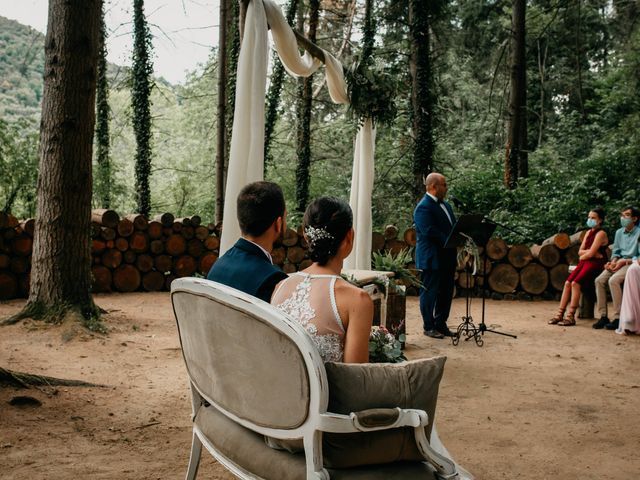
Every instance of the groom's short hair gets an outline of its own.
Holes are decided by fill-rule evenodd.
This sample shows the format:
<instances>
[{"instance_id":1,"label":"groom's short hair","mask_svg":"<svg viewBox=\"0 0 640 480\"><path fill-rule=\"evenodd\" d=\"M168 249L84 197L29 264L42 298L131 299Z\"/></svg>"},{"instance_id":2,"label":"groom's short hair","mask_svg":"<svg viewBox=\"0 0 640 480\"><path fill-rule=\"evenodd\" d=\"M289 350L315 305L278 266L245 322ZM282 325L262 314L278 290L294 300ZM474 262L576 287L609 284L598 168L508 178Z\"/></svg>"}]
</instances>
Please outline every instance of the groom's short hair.
<instances>
[{"instance_id":1,"label":"groom's short hair","mask_svg":"<svg viewBox=\"0 0 640 480\"><path fill-rule=\"evenodd\" d=\"M247 184L241 191L237 200L237 215L242 235L246 234L256 237L262 235L273 223L279 217L283 217L285 212L285 202L282 190L278 185L272 182L262 181Z\"/></svg>"}]
</instances>

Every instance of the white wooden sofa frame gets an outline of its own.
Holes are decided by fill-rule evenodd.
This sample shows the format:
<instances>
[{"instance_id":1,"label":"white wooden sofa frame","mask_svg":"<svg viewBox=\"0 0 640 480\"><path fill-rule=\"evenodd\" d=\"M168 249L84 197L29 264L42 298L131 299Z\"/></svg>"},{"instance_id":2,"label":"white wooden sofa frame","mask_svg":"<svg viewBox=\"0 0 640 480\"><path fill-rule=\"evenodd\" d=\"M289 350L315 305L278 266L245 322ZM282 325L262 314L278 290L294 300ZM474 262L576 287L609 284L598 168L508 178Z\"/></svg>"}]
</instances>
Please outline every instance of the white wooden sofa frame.
<instances>
[{"instance_id":1,"label":"white wooden sofa frame","mask_svg":"<svg viewBox=\"0 0 640 480\"><path fill-rule=\"evenodd\" d=\"M171 295L192 394L192 421L202 404L213 406L231 420L259 434L280 439L303 438L307 479L330 480L329 472L323 467L322 432L346 433L371 431L403 427L413 427L417 446L427 462L434 468L438 478L445 479L459 478L456 464L450 459L433 450L427 439L424 427L429 423L426 411L414 409L377 409L343 415L327 412L329 394L327 377L323 362L312 340L303 327L269 304L229 287L206 280L194 278L183 278L172 282ZM267 428L241 418L215 401L212 394L196 384L190 370L189 362L184 354L183 337L189 334L188 322L176 308L176 296L183 293L207 298L258 319L287 337L298 347L306 367L310 391L307 419L297 428L287 430ZM214 458L237 477L244 479L261 478L258 472L250 472L223 455L194 422L190 457L186 479L196 479L203 444ZM370 418L375 418L375 422L367 422Z\"/></svg>"}]
</instances>

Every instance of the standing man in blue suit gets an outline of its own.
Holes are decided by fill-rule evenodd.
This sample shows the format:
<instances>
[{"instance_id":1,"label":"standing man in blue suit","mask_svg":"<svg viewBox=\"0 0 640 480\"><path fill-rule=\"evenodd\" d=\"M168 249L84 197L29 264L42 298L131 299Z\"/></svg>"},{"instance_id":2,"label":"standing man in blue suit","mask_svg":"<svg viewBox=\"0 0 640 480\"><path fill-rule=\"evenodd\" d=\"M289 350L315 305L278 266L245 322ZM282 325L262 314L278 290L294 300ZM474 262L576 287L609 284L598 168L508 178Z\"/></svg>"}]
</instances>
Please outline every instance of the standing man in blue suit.
<instances>
[{"instance_id":1,"label":"standing man in blue suit","mask_svg":"<svg viewBox=\"0 0 640 480\"><path fill-rule=\"evenodd\" d=\"M286 212L284 196L280 187L276 183L260 181L246 185L241 191L237 200L237 215L242 236L233 247L217 260L207 275L207 279L227 285L269 302L276 284L288 276L277 267L273 265L271 255L274 242L281 237L286 228Z\"/></svg>"},{"instance_id":2,"label":"standing man in blue suit","mask_svg":"<svg viewBox=\"0 0 640 480\"><path fill-rule=\"evenodd\" d=\"M416 268L421 270L421 279L423 286L420 291L420 309L423 320L424 335L438 339L453 335L446 324L450 311L454 285L454 277L456 265L456 249L445 249L444 245L456 221L452 208L444 199L448 189L445 177L438 173L430 173L425 180L426 193L417 206L414 212L414 219L417 234L416 255Z\"/></svg>"}]
</instances>

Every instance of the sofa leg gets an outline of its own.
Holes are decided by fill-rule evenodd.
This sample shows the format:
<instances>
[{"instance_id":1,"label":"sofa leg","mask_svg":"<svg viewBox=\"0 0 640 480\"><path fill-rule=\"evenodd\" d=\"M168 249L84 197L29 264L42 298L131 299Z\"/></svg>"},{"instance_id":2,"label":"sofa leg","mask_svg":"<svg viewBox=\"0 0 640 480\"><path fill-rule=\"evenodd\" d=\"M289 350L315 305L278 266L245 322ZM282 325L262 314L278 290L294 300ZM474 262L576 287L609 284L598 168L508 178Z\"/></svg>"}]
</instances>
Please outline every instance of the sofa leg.
<instances>
[{"instance_id":1,"label":"sofa leg","mask_svg":"<svg viewBox=\"0 0 640 480\"><path fill-rule=\"evenodd\" d=\"M192 444L188 469L186 476L186 480L194 480L196 477L199 465L200 457L201 457L202 443L200 439L194 430L192 438Z\"/></svg>"}]
</instances>

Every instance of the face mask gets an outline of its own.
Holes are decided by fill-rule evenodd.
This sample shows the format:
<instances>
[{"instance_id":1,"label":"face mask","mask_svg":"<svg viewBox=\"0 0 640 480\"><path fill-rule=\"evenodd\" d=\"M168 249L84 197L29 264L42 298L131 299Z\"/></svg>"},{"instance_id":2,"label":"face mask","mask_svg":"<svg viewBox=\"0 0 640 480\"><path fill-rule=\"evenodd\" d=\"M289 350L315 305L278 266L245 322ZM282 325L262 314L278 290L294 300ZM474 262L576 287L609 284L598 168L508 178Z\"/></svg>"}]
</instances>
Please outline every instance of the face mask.
<instances>
[{"instance_id":1,"label":"face mask","mask_svg":"<svg viewBox=\"0 0 640 480\"><path fill-rule=\"evenodd\" d=\"M586 222L587 227L592 228L594 228L595 227L597 223L595 219L589 218Z\"/></svg>"},{"instance_id":2,"label":"face mask","mask_svg":"<svg viewBox=\"0 0 640 480\"><path fill-rule=\"evenodd\" d=\"M632 219L630 218L624 217L620 217L620 222L621 226L626 228L632 221Z\"/></svg>"}]
</instances>

